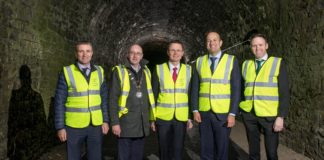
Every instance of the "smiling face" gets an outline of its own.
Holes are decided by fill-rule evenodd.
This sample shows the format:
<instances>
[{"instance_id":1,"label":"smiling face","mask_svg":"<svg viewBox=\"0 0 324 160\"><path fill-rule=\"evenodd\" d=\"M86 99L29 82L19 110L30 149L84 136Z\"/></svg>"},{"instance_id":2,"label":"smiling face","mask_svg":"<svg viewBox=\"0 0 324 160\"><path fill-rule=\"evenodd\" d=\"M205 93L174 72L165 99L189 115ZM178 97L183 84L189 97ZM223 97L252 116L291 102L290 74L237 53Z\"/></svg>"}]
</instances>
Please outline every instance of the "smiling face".
<instances>
[{"instance_id":1,"label":"smiling face","mask_svg":"<svg viewBox=\"0 0 324 160\"><path fill-rule=\"evenodd\" d=\"M93 52L91 44L86 44L87 43L83 44L80 44L76 46L76 51L75 55L79 63L83 65L89 65L93 54Z\"/></svg>"},{"instance_id":2,"label":"smiling face","mask_svg":"<svg viewBox=\"0 0 324 160\"><path fill-rule=\"evenodd\" d=\"M180 61L184 54L184 50L183 49L182 44L178 43L171 43L169 46L167 53L169 57L169 61L172 63L180 63Z\"/></svg>"},{"instance_id":3,"label":"smiling face","mask_svg":"<svg viewBox=\"0 0 324 160\"><path fill-rule=\"evenodd\" d=\"M251 49L257 60L258 59L259 59L263 57L267 52L268 47L268 43L266 41L263 37L254 37L251 41Z\"/></svg>"},{"instance_id":4,"label":"smiling face","mask_svg":"<svg viewBox=\"0 0 324 160\"><path fill-rule=\"evenodd\" d=\"M219 34L215 32L211 32L207 34L206 39L206 45L207 49L212 55L216 55L217 53L221 51L221 47L223 42L222 41Z\"/></svg>"},{"instance_id":5,"label":"smiling face","mask_svg":"<svg viewBox=\"0 0 324 160\"><path fill-rule=\"evenodd\" d=\"M141 46L140 46L136 44L134 45L132 45L129 50L128 53L128 57L129 61L131 64L136 66L137 64L138 66L143 57L143 52Z\"/></svg>"}]
</instances>

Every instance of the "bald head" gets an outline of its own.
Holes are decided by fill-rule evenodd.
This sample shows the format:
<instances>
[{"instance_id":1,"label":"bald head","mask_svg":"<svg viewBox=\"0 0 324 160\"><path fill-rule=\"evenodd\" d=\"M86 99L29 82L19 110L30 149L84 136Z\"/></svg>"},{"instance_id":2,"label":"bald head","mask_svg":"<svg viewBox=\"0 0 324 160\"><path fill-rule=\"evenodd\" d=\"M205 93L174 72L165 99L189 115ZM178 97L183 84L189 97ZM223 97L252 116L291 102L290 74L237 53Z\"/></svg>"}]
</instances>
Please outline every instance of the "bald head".
<instances>
[{"instance_id":1,"label":"bald head","mask_svg":"<svg viewBox=\"0 0 324 160\"><path fill-rule=\"evenodd\" d=\"M210 54L214 55L218 54L221 50L222 43L223 43L220 36L217 32L208 32L206 36L206 44L207 50L208 50Z\"/></svg>"}]
</instances>

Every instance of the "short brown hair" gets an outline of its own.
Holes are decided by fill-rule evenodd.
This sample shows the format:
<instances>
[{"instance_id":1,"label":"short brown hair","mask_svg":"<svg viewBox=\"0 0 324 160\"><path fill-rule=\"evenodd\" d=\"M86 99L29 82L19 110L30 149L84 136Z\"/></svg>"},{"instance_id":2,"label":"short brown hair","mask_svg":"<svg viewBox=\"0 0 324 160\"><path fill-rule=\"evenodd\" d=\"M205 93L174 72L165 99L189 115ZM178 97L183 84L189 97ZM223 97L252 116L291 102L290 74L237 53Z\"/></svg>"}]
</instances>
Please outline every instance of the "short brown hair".
<instances>
[{"instance_id":1,"label":"short brown hair","mask_svg":"<svg viewBox=\"0 0 324 160\"><path fill-rule=\"evenodd\" d=\"M133 43L128 47L127 54L128 56L130 53L131 48L134 46L139 46L141 48L142 52L143 55L143 50L142 46L138 43Z\"/></svg>"},{"instance_id":2,"label":"short brown hair","mask_svg":"<svg viewBox=\"0 0 324 160\"><path fill-rule=\"evenodd\" d=\"M87 40L82 40L84 41L77 41L75 44L75 50L77 53L77 47L80 45L82 45L86 44L91 46L92 48L92 43L91 42Z\"/></svg>"},{"instance_id":3,"label":"short brown hair","mask_svg":"<svg viewBox=\"0 0 324 160\"><path fill-rule=\"evenodd\" d=\"M215 29L209 29L211 30L207 30L204 35L205 36L205 40L206 39L209 33L217 33L219 35L219 39L222 40L222 37L219 31Z\"/></svg>"},{"instance_id":4,"label":"short brown hair","mask_svg":"<svg viewBox=\"0 0 324 160\"><path fill-rule=\"evenodd\" d=\"M264 39L266 43L268 43L267 39L265 35L260 33L255 33L257 34L253 34L250 39L250 43L251 43L253 39L259 37Z\"/></svg>"},{"instance_id":5,"label":"short brown hair","mask_svg":"<svg viewBox=\"0 0 324 160\"><path fill-rule=\"evenodd\" d=\"M168 51L172 43L173 44L180 44L183 50L184 50L184 46L182 42L179 40L173 40L169 42L168 45Z\"/></svg>"}]
</instances>

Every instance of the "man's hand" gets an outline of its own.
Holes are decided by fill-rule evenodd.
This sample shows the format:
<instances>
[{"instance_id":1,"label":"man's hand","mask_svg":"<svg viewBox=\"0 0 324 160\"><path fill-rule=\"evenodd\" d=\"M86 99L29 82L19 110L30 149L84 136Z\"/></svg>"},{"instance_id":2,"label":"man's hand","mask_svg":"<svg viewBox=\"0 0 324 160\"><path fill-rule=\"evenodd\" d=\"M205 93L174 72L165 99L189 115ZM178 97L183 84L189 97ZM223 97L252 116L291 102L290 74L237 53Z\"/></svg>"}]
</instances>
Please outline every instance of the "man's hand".
<instances>
[{"instance_id":1,"label":"man's hand","mask_svg":"<svg viewBox=\"0 0 324 160\"><path fill-rule=\"evenodd\" d=\"M199 112L193 112L194 120L195 122L200 123L201 123L201 117Z\"/></svg>"},{"instance_id":2,"label":"man's hand","mask_svg":"<svg viewBox=\"0 0 324 160\"><path fill-rule=\"evenodd\" d=\"M155 122L150 122L150 126L153 132L157 131L156 130L156 127Z\"/></svg>"},{"instance_id":3,"label":"man's hand","mask_svg":"<svg viewBox=\"0 0 324 160\"><path fill-rule=\"evenodd\" d=\"M283 130L284 128L284 119L281 117L277 117L273 126L273 128L275 132L279 132Z\"/></svg>"},{"instance_id":4,"label":"man's hand","mask_svg":"<svg viewBox=\"0 0 324 160\"><path fill-rule=\"evenodd\" d=\"M67 139L67 134L65 129L61 129L57 131L57 135L59 139L61 142L65 142Z\"/></svg>"},{"instance_id":5,"label":"man's hand","mask_svg":"<svg viewBox=\"0 0 324 160\"><path fill-rule=\"evenodd\" d=\"M102 125L102 132L105 136L107 134L109 130L109 126L108 123L104 122Z\"/></svg>"},{"instance_id":6,"label":"man's hand","mask_svg":"<svg viewBox=\"0 0 324 160\"><path fill-rule=\"evenodd\" d=\"M190 118L187 122L187 130L189 130L193 128L193 124L191 119Z\"/></svg>"},{"instance_id":7,"label":"man's hand","mask_svg":"<svg viewBox=\"0 0 324 160\"><path fill-rule=\"evenodd\" d=\"M113 134L117 136L118 137L120 137L121 130L120 125L114 125L113 127L112 125L112 130Z\"/></svg>"},{"instance_id":8,"label":"man's hand","mask_svg":"<svg viewBox=\"0 0 324 160\"><path fill-rule=\"evenodd\" d=\"M228 115L227 120L227 126L228 128L232 128L235 124L235 116L231 115Z\"/></svg>"}]
</instances>

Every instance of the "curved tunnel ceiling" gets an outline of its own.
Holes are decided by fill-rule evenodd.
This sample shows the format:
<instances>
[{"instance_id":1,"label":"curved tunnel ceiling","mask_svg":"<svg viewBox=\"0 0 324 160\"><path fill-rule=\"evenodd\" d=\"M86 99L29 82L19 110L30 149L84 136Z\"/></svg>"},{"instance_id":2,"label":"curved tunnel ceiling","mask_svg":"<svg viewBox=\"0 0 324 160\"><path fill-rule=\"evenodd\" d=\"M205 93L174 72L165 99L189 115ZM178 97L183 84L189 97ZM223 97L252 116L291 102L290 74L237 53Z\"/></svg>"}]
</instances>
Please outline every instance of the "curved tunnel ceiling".
<instances>
[{"instance_id":1,"label":"curved tunnel ceiling","mask_svg":"<svg viewBox=\"0 0 324 160\"><path fill-rule=\"evenodd\" d=\"M221 1L208 2L184 1L165 0L161 1L153 0L146 0L142 1L136 0L134 1L122 1L114 7L106 5L102 5L101 9L98 10L91 23L90 28L93 41L96 48L96 52L100 55L101 59L109 54L110 61L117 63L123 62L122 61L129 45L133 43L138 43L142 45L144 50L149 50L149 52L144 52L144 54L157 54L155 55L144 55L144 57L149 57L160 56L165 58L166 55L159 55L167 52L166 51L165 45L168 41L176 39L180 40L185 44L186 60L190 60L190 55L202 53L204 49L203 34L207 29L212 28L218 29L222 26L222 22L226 16L222 6L224 6Z\"/></svg>"}]
</instances>

